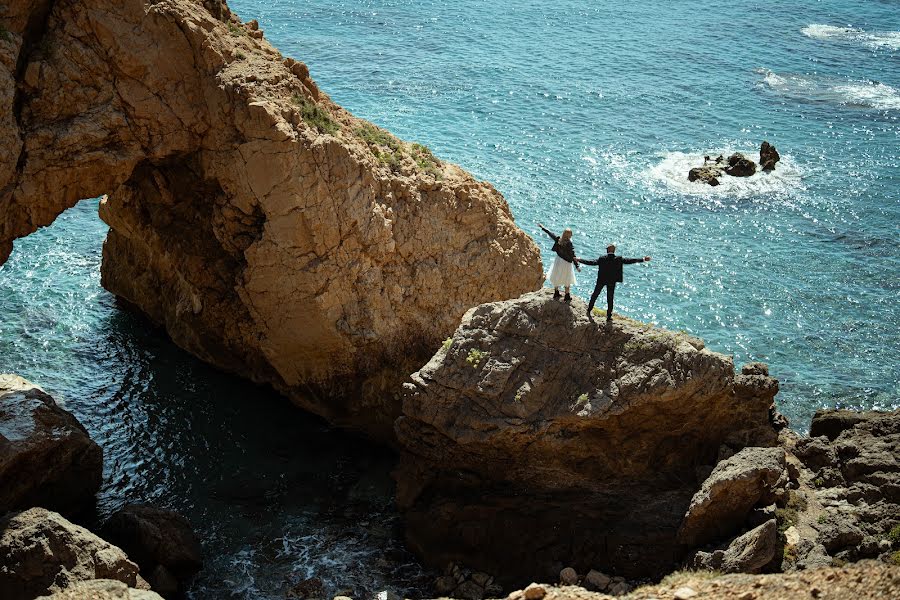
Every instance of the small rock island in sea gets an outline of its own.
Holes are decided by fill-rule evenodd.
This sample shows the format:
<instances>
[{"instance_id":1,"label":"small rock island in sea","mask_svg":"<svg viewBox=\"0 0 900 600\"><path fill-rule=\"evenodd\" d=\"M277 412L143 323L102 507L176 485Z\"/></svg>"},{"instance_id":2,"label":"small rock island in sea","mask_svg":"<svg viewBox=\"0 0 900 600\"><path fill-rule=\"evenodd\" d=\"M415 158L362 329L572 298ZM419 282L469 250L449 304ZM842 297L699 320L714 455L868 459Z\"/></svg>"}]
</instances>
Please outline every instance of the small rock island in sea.
<instances>
[{"instance_id":1,"label":"small rock island in sea","mask_svg":"<svg viewBox=\"0 0 900 600\"><path fill-rule=\"evenodd\" d=\"M284 57L266 41L256 22L244 23L220 0L38 2L11 0L0 14L0 264L12 253L12 241L45 226L80 199L105 194L99 214L111 226L103 249L102 286L164 329L175 343L207 363L278 390L302 408L397 449L396 499L405 519L407 545L437 574L432 594L463 599L603 598L631 593L631 598L804 598L809 597L888 598L900 596L900 412L819 411L805 437L792 432L774 406L779 384L761 363L736 366L697 338L617 316L601 326L586 318L584 301L558 302L542 286L543 268L536 243L516 225L504 197L492 186L344 110L320 91L303 63ZM0 599L178 598L204 563L202 543L185 518L160 507L126 504L92 532L84 527L103 476L102 451L79 422L40 387L15 375L0 375ZM752 175L758 165L739 154L696 179ZM763 171L774 169L779 153L764 142L759 162Z\"/></svg>"},{"instance_id":2,"label":"small rock island in sea","mask_svg":"<svg viewBox=\"0 0 900 600\"><path fill-rule=\"evenodd\" d=\"M691 168L687 176L690 182L700 181L711 186L718 186L723 175L735 177L750 177L756 173L758 166L764 172L774 171L780 156L774 146L763 140L760 149L759 165L741 153L734 153L726 159L721 155L713 160L708 156L704 156L704 162L703 166Z\"/></svg>"}]
</instances>

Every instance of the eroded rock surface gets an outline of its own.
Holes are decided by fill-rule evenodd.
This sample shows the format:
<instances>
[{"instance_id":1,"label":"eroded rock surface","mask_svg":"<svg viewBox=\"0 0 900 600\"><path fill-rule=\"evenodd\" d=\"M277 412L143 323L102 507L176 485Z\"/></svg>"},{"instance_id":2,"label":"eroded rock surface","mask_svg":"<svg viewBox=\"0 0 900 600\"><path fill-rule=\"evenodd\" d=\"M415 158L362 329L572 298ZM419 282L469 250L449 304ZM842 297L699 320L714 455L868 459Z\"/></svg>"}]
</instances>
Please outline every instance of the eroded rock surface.
<instances>
[{"instance_id":1,"label":"eroded rock surface","mask_svg":"<svg viewBox=\"0 0 900 600\"><path fill-rule=\"evenodd\" d=\"M102 480L103 456L101 450L74 416L56 404L52 397L35 385L16 375L0 374L0 515L9 511L38 505L65 512L74 512L91 504Z\"/></svg>"},{"instance_id":2,"label":"eroded rock surface","mask_svg":"<svg viewBox=\"0 0 900 600\"><path fill-rule=\"evenodd\" d=\"M137 565L130 561L123 551L83 528L71 523L57 513L40 508L33 508L26 511L10 514L0 520L0 598L7 600L30 600L38 596L58 592L82 581L97 579L114 579L134 588L139 582Z\"/></svg>"},{"instance_id":3,"label":"eroded rock surface","mask_svg":"<svg viewBox=\"0 0 900 600\"><path fill-rule=\"evenodd\" d=\"M780 162L780 155L775 147L767 141L763 141L760 148L759 157L759 162L761 169L765 172L769 172L775 170L777 162Z\"/></svg>"},{"instance_id":4,"label":"eroded rock surface","mask_svg":"<svg viewBox=\"0 0 900 600\"><path fill-rule=\"evenodd\" d=\"M798 486L794 493L794 510L785 516L784 526L791 525L796 530L795 539L786 541L786 561L782 566L785 570L800 569L876 557L889 562L900 559L900 518L900 411L886 412L868 411L864 412L824 410L814 416L810 429L812 437L802 438L792 434L782 434L782 444L788 451L788 459L794 461Z\"/></svg>"},{"instance_id":5,"label":"eroded rock surface","mask_svg":"<svg viewBox=\"0 0 900 600\"><path fill-rule=\"evenodd\" d=\"M450 341L412 378L396 428L403 451L398 476L398 500L407 517L409 544L438 566L457 559L516 583L539 575L553 581L565 565L584 573L593 568L631 577L668 572L680 557L676 533L698 484L696 468L717 463L720 452L777 443L768 415L778 386L761 365L752 365L736 376L731 358L704 349L700 340L617 317L610 325L598 325L586 319L584 302L575 297L571 305L553 300L550 290L526 294L515 300L480 305L467 313Z\"/></svg>"},{"instance_id":6,"label":"eroded rock surface","mask_svg":"<svg viewBox=\"0 0 900 600\"><path fill-rule=\"evenodd\" d=\"M132 588L117 580L101 579L77 583L68 588L57 592L49 596L41 596L36 600L163 600L162 596L152 591Z\"/></svg>"},{"instance_id":7,"label":"eroded rock surface","mask_svg":"<svg viewBox=\"0 0 900 600\"><path fill-rule=\"evenodd\" d=\"M223 2L191 0L87 0L80 2L13 0L0 8L0 21L7 32L0 41L0 260L6 260L13 240L47 224L79 199L107 194L100 213L111 229L104 247L103 285L162 325L177 344L216 366L274 386L304 407L337 422L388 438L400 404L392 390L430 356L468 308L481 302L514 296L540 285L542 273L538 248L514 223L505 199L491 186L434 157L427 148L404 142L337 107L313 82L305 65L277 53L254 23L242 24Z\"/></svg>"}]
</instances>

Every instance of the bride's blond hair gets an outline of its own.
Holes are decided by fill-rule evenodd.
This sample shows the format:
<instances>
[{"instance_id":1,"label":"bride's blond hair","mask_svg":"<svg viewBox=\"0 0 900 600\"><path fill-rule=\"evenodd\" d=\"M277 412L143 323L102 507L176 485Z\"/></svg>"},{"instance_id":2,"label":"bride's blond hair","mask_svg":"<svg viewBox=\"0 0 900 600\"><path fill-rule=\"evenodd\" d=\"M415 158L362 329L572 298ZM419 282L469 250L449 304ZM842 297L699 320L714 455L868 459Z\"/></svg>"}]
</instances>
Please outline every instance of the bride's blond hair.
<instances>
[{"instance_id":1,"label":"bride's blond hair","mask_svg":"<svg viewBox=\"0 0 900 600\"><path fill-rule=\"evenodd\" d=\"M573 233L571 228L567 228L563 230L561 238L566 240L571 239Z\"/></svg>"}]
</instances>

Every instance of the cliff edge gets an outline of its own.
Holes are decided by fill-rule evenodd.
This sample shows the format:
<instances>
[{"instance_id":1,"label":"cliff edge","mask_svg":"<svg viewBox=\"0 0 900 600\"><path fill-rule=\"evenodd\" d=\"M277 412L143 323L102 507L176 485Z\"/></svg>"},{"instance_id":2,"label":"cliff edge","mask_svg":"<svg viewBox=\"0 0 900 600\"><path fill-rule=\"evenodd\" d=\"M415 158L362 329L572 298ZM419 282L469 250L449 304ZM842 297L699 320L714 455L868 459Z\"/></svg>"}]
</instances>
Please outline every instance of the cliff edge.
<instances>
[{"instance_id":1,"label":"cliff edge","mask_svg":"<svg viewBox=\"0 0 900 600\"><path fill-rule=\"evenodd\" d=\"M176 343L207 362L278 389L310 411L386 439L400 407L394 388L428 357L470 306L513 296L541 285L542 270L538 248L515 224L504 198L490 185L435 157L426 147L406 142L336 106L317 86L303 63L284 57L265 40L255 21L243 23L220 0L87 0L80 2L13 0L0 8L0 264L8 257L13 240L46 225L80 199L105 195L100 213L111 228L104 247L102 285L161 324Z\"/></svg>"}]
</instances>

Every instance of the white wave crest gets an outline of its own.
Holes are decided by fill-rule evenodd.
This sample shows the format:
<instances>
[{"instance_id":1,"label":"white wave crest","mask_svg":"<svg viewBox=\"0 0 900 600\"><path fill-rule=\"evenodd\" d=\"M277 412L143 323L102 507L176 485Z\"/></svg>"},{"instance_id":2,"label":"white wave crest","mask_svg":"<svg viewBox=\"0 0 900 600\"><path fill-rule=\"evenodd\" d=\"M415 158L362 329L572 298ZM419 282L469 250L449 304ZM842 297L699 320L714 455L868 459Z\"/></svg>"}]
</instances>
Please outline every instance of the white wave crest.
<instances>
[{"instance_id":1,"label":"white wave crest","mask_svg":"<svg viewBox=\"0 0 900 600\"><path fill-rule=\"evenodd\" d=\"M900 49L900 32L893 31L869 32L853 27L844 27L822 24L811 24L801 29L801 33L813 39L832 41L842 41L859 43L871 48L895 50Z\"/></svg>"},{"instance_id":2,"label":"white wave crest","mask_svg":"<svg viewBox=\"0 0 900 600\"><path fill-rule=\"evenodd\" d=\"M719 178L720 186L710 186L700 181L688 182L688 173L692 168L703 165L704 154L715 157L721 154L727 157L735 151L741 152L756 163L758 159L758 150L734 149L720 149L699 153L671 152L664 154L658 163L649 167L644 174L646 181L652 185L661 185L684 194L695 196L727 197L736 199L775 194L790 194L804 189L801 171L791 157L783 154L774 171L768 173L760 171L749 177L734 177L725 174Z\"/></svg>"},{"instance_id":3,"label":"white wave crest","mask_svg":"<svg viewBox=\"0 0 900 600\"><path fill-rule=\"evenodd\" d=\"M763 75L762 85L780 94L803 101L832 103L847 106L870 108L878 110L900 110L900 90L877 81L856 80L816 75L798 74L779 74L763 69L757 69L758 73Z\"/></svg>"}]
</instances>

